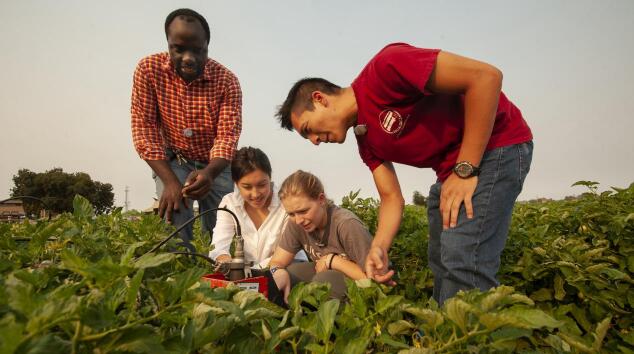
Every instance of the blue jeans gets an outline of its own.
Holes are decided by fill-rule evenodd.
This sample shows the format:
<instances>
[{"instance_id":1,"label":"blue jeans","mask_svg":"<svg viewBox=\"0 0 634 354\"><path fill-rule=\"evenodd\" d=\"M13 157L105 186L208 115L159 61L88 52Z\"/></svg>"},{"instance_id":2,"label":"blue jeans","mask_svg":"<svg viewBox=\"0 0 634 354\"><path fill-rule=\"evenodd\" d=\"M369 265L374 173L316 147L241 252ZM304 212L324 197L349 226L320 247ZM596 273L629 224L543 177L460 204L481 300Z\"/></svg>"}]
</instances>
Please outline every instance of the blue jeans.
<instances>
[{"instance_id":1,"label":"blue jeans","mask_svg":"<svg viewBox=\"0 0 634 354\"><path fill-rule=\"evenodd\" d=\"M233 191L233 182L231 176L230 166L227 166L214 180L210 192L203 198L198 200L199 210L200 213L218 207L223 196ZM195 170L199 170L205 167L208 163L189 160L180 164L171 151L167 152L169 166L177 177L181 184L184 184L188 175ZM185 209L181 201L178 212L172 213L172 221L174 226L178 227L194 216L193 209L193 201L187 198L188 208ZM211 233L216 223L216 212L211 212L202 216L202 232L206 231ZM180 231L180 236L186 246L193 240L193 222ZM153 172L152 176L155 182L157 195L160 199L164 188L164 185L160 178Z\"/></svg>"},{"instance_id":2,"label":"blue jeans","mask_svg":"<svg viewBox=\"0 0 634 354\"><path fill-rule=\"evenodd\" d=\"M464 204L460 208L456 227L442 230L442 216L439 209L442 182L438 182L431 187L428 200L429 239L428 248L428 256L430 267L434 275L433 297L440 304L461 290L478 288L484 291L499 285L496 275L500 265L500 259L508 234L514 203L521 190L532 160L533 142L501 147L485 152L480 166L481 171L472 201L474 215L473 219L467 219Z\"/></svg>"}]
</instances>

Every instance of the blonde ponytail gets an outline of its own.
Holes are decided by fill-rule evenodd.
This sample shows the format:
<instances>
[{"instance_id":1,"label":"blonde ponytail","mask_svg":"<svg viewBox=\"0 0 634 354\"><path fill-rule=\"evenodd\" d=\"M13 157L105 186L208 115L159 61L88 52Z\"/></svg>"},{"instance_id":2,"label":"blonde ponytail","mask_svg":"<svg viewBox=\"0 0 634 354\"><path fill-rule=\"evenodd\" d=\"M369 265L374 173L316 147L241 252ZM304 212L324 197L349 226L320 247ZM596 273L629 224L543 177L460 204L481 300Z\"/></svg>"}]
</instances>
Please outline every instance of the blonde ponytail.
<instances>
[{"instance_id":1,"label":"blonde ponytail","mask_svg":"<svg viewBox=\"0 0 634 354\"><path fill-rule=\"evenodd\" d=\"M319 198L320 194L324 193L325 194L322 182L314 175L308 172L298 170L286 178L282 184L278 193L280 200L282 200L290 196L302 195L315 200Z\"/></svg>"}]
</instances>

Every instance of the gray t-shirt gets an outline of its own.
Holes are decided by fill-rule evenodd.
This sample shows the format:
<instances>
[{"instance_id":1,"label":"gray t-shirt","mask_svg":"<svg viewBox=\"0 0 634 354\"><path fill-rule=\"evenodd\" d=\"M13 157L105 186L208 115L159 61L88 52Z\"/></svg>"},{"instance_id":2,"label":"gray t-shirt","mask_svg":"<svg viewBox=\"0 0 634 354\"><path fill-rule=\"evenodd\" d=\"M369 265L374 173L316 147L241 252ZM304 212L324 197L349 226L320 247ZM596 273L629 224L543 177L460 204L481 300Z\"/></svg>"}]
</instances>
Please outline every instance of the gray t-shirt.
<instances>
[{"instance_id":1,"label":"gray t-shirt","mask_svg":"<svg viewBox=\"0 0 634 354\"><path fill-rule=\"evenodd\" d=\"M315 231L308 233L300 226L289 220L285 229L282 234L278 245L283 249L293 254L303 249L311 260L315 261L328 254L333 253L345 258L355 263L363 268L365 263L365 259L369 251L372 240L370 233L365 226L357 216L349 210L332 205L328 210L329 219L325 229L328 233L327 240L324 240L324 232Z\"/></svg>"}]
</instances>

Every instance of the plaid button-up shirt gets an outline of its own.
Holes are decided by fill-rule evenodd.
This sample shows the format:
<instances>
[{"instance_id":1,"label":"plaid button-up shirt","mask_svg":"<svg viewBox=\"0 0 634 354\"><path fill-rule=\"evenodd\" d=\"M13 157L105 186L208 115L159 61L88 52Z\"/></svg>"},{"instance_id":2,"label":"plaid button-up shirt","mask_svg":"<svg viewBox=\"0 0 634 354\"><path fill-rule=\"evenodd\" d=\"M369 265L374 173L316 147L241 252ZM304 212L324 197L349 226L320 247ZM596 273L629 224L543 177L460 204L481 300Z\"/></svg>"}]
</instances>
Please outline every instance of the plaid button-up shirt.
<instances>
[{"instance_id":1,"label":"plaid button-up shirt","mask_svg":"<svg viewBox=\"0 0 634 354\"><path fill-rule=\"evenodd\" d=\"M202 76L188 84L176 73L167 52L146 57L139 62L134 74L131 110L131 120L133 143L140 157L145 160L166 160L165 148L170 148L179 152L186 158L205 162L217 157L232 160L241 131L242 94L238 80L232 72L214 60L208 58Z\"/></svg>"}]
</instances>

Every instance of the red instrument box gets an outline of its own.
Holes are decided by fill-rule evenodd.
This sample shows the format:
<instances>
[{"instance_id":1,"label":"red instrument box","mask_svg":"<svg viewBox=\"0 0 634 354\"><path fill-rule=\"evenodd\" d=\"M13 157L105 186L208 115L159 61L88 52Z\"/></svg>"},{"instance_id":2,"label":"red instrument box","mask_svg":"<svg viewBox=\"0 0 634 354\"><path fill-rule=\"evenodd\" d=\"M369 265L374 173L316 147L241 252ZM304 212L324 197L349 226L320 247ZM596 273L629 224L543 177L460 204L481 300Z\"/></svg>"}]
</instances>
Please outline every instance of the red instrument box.
<instances>
[{"instance_id":1,"label":"red instrument box","mask_svg":"<svg viewBox=\"0 0 634 354\"><path fill-rule=\"evenodd\" d=\"M232 283L243 289L257 291L261 293L266 297L268 297L268 282L267 278L263 276L259 276L248 278L243 279L235 281L230 281L221 273L217 272L212 274L204 275L202 278L203 281L208 281L212 288L217 287L225 287L231 283Z\"/></svg>"}]
</instances>

